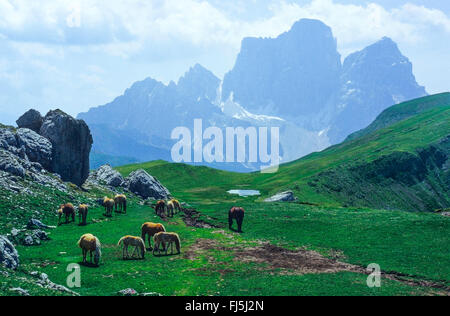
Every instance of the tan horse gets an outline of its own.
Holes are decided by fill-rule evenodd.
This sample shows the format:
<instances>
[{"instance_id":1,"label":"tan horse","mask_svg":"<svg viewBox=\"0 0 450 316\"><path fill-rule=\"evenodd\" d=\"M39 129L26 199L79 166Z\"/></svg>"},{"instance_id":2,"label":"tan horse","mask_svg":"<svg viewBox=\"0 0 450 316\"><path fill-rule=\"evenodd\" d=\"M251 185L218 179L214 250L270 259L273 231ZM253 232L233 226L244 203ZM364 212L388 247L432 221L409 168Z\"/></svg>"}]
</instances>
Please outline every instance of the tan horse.
<instances>
[{"instance_id":1,"label":"tan horse","mask_svg":"<svg viewBox=\"0 0 450 316\"><path fill-rule=\"evenodd\" d=\"M94 253L94 264L98 266L101 258L101 244L98 238L91 234L86 234L82 236L78 242L78 246L82 249L83 255L83 263L86 263L87 261L86 257L88 252L90 253L90 261L92 264L92 258Z\"/></svg>"},{"instance_id":2,"label":"tan horse","mask_svg":"<svg viewBox=\"0 0 450 316\"><path fill-rule=\"evenodd\" d=\"M127 210L127 198L125 195L121 194L120 195L116 195L114 199L115 205L115 212L119 211L126 214Z\"/></svg>"},{"instance_id":3,"label":"tan horse","mask_svg":"<svg viewBox=\"0 0 450 316\"><path fill-rule=\"evenodd\" d=\"M103 201L103 205L105 208L105 216L110 217L112 216L112 214L115 202L114 201L114 200L107 197L104 197Z\"/></svg>"},{"instance_id":4,"label":"tan horse","mask_svg":"<svg viewBox=\"0 0 450 316\"><path fill-rule=\"evenodd\" d=\"M129 259L130 257L128 251L128 247L130 246L134 246L135 248L133 252L131 257L133 258L138 249L140 250L141 258L145 260L145 243L143 239L139 237L129 236L130 235L123 237L119 240L118 245L119 247L122 243L123 245L123 259Z\"/></svg>"},{"instance_id":5,"label":"tan horse","mask_svg":"<svg viewBox=\"0 0 450 316\"><path fill-rule=\"evenodd\" d=\"M74 207L73 204L69 203L64 204L60 205L60 209L58 211L59 218L58 223L59 226L61 223L62 214L63 215L65 215L66 223L66 224L69 223L71 217L73 222L75 222L75 220L76 212Z\"/></svg>"},{"instance_id":6,"label":"tan horse","mask_svg":"<svg viewBox=\"0 0 450 316\"><path fill-rule=\"evenodd\" d=\"M167 204L166 209L167 207L167 216L169 217L173 217L174 215L175 206L173 202L171 201L170 200Z\"/></svg>"},{"instance_id":7,"label":"tan horse","mask_svg":"<svg viewBox=\"0 0 450 316\"><path fill-rule=\"evenodd\" d=\"M146 235L147 236L148 234L149 249L152 250L152 246L151 241L154 235L160 232L165 232L166 230L163 224L156 223L146 222L148 223L144 223L141 227L141 237L144 241L145 244Z\"/></svg>"},{"instance_id":8,"label":"tan horse","mask_svg":"<svg viewBox=\"0 0 450 316\"><path fill-rule=\"evenodd\" d=\"M89 205L84 204L80 204L78 208L79 218L79 224L84 226L87 225L88 206Z\"/></svg>"},{"instance_id":9,"label":"tan horse","mask_svg":"<svg viewBox=\"0 0 450 316\"><path fill-rule=\"evenodd\" d=\"M175 212L176 211L175 213L177 213L181 211L181 205L179 201L175 199L171 199L173 200L170 200L170 203L171 201L174 207Z\"/></svg>"},{"instance_id":10,"label":"tan horse","mask_svg":"<svg viewBox=\"0 0 450 316\"><path fill-rule=\"evenodd\" d=\"M181 253L181 245L179 236L175 233L159 232L161 233L157 233L154 237L154 241L155 247L153 250L153 254L155 254L157 250L159 255L161 252L161 245L162 245L166 255L167 255L169 247L171 248L171 254L173 254L173 247L175 243L178 255L179 254Z\"/></svg>"},{"instance_id":11,"label":"tan horse","mask_svg":"<svg viewBox=\"0 0 450 316\"><path fill-rule=\"evenodd\" d=\"M162 215L165 214L166 210L166 202L163 200L159 200L156 205L155 210L156 215L160 216L164 216Z\"/></svg>"}]
</instances>

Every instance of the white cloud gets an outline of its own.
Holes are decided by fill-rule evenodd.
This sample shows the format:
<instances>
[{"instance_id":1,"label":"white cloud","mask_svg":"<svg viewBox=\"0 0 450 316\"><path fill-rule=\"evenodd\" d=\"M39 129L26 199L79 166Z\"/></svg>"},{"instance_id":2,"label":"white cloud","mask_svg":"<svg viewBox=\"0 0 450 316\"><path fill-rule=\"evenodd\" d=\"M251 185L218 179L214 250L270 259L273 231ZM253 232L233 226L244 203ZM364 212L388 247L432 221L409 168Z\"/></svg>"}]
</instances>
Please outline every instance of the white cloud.
<instances>
[{"instance_id":1,"label":"white cloud","mask_svg":"<svg viewBox=\"0 0 450 316\"><path fill-rule=\"evenodd\" d=\"M443 81L430 70L430 60L437 60L430 36L444 35L440 42L450 39L450 17L442 11L410 4L391 9L387 9L375 3L355 5L337 3L331 0L313 0L306 4L280 0L265 0L263 9L260 0L253 2L240 0L231 6L217 0L127 0L0 0L0 107L25 108L33 104L44 105L59 105L72 108L67 112L74 113L109 100L118 95L132 82L149 75L164 81L175 80L191 63L200 62L220 75L231 68L243 37L251 36L264 37L275 37L288 30L300 18L313 18L320 19L331 27L338 42L340 52L345 55L363 47L385 36L389 36L399 43L401 48L407 47L406 55L416 57L413 62L420 71L422 78L429 78L430 84L443 86ZM255 7L259 5L257 14L248 11ZM444 69L448 66L439 65L432 69ZM441 59L442 65L449 62Z\"/></svg>"},{"instance_id":2,"label":"white cloud","mask_svg":"<svg viewBox=\"0 0 450 316\"><path fill-rule=\"evenodd\" d=\"M302 5L291 2L274 0L269 8L273 15L259 20L248 21L231 17L205 0L152 0L148 1L136 0L111 0L107 2L103 0L48 0L44 1L14 0L0 0L0 33L14 41L27 41L68 45L100 45L113 54L124 57L152 46L163 45L175 41L182 41L200 47L217 44L230 45L237 48L242 38L246 36L273 37L289 29L292 24L301 18L317 18L331 26L342 48L352 47L387 36L414 44L423 38L425 27L439 27L450 33L450 18L441 11L411 4L389 10L373 2L363 5L340 4L330 0L313 0L308 4Z\"/></svg>"}]
</instances>

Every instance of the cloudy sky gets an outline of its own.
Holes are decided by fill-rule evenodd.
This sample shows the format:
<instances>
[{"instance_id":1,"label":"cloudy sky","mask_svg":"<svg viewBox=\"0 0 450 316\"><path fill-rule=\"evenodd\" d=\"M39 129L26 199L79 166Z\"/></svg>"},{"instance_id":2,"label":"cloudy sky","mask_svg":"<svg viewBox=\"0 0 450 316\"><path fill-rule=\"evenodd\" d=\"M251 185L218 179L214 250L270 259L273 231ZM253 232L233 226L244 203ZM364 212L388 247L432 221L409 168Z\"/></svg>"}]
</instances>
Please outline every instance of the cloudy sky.
<instances>
[{"instance_id":1,"label":"cloudy sky","mask_svg":"<svg viewBox=\"0 0 450 316\"><path fill-rule=\"evenodd\" d=\"M346 0L112 0L0 0L0 122L12 123L19 114L33 106L44 114L48 109L58 107L74 115L91 107L107 103L120 94L134 82L150 76L163 82L176 81L191 66L199 62L221 78L233 66L242 38L247 36L274 37L289 29L294 22L302 18L317 18L331 26L338 41L339 50L343 57L372 43L385 36L393 38L403 52L413 63L417 80L431 93L450 91L450 0L376 0L368 1Z\"/></svg>"}]
</instances>

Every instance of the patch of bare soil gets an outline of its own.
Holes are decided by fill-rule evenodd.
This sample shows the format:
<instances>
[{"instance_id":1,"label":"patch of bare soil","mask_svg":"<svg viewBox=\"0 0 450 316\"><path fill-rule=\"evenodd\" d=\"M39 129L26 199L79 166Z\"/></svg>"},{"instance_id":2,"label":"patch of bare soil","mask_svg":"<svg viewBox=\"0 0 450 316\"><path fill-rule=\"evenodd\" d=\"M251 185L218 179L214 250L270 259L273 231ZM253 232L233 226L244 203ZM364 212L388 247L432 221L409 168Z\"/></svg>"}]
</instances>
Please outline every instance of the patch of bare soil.
<instances>
[{"instance_id":1,"label":"patch of bare soil","mask_svg":"<svg viewBox=\"0 0 450 316\"><path fill-rule=\"evenodd\" d=\"M198 260L199 256L207 253L207 251L212 250L227 251L231 251L231 248L224 247L219 244L216 240L210 239L199 239L185 251L184 252L183 256L185 259L192 260Z\"/></svg>"},{"instance_id":2,"label":"patch of bare soil","mask_svg":"<svg viewBox=\"0 0 450 316\"><path fill-rule=\"evenodd\" d=\"M208 239L198 239L184 254L184 259L197 260L200 255L206 255L209 250L216 250L233 253L236 260L242 262L250 262L266 264L267 268L261 269L274 270L281 270L280 273L285 274L306 274L335 273L345 271L369 275L371 272L360 266L339 261L338 258L346 257L342 253L338 252L331 259L327 258L316 252L304 249L293 251L267 243L263 243L259 246L249 248L239 247L225 247L220 245L216 240ZM410 286L430 288L439 291L435 294L450 296L450 288L447 281L438 281L426 280L420 277L396 272L389 272L381 271L381 278L396 281ZM213 264L215 263L214 258L209 257L208 261ZM231 269L222 273L232 273Z\"/></svg>"},{"instance_id":3,"label":"patch of bare soil","mask_svg":"<svg viewBox=\"0 0 450 316\"><path fill-rule=\"evenodd\" d=\"M252 248L240 249L235 252L236 260L243 262L248 262L263 263L267 264L270 269L284 269L292 272L298 274L329 273L334 273L342 271L348 271L350 265L335 260L326 258L314 251L304 250L294 251L286 249L267 243L260 246Z\"/></svg>"},{"instance_id":4,"label":"patch of bare soil","mask_svg":"<svg viewBox=\"0 0 450 316\"><path fill-rule=\"evenodd\" d=\"M199 219L199 218L201 214L194 209L182 209L183 214L184 212L183 219L186 225L190 227L203 228L220 228L219 226L211 224Z\"/></svg>"}]
</instances>

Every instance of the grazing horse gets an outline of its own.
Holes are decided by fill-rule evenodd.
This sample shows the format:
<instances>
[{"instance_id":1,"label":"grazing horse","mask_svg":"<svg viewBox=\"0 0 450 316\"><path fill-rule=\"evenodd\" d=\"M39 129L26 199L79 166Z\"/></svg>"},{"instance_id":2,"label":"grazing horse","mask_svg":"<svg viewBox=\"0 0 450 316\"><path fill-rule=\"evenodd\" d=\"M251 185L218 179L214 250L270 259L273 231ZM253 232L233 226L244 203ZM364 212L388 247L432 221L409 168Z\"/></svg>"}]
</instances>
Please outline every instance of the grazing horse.
<instances>
[{"instance_id":1,"label":"grazing horse","mask_svg":"<svg viewBox=\"0 0 450 316\"><path fill-rule=\"evenodd\" d=\"M229 228L231 231L232 227L234 218L235 219L237 223L238 227L238 232L241 233L242 233L242 225L244 218L244 216L245 212L243 208L239 207L234 207L230 209L228 218L229 224Z\"/></svg>"},{"instance_id":2,"label":"grazing horse","mask_svg":"<svg viewBox=\"0 0 450 316\"><path fill-rule=\"evenodd\" d=\"M161 200L157 202L155 209L155 211L158 216L162 216L162 214L164 214L166 210L166 202L163 200Z\"/></svg>"},{"instance_id":3,"label":"grazing horse","mask_svg":"<svg viewBox=\"0 0 450 316\"><path fill-rule=\"evenodd\" d=\"M127 199L125 195L121 194L120 195L116 195L114 199L115 207L115 212L119 211L126 214L127 210Z\"/></svg>"},{"instance_id":4,"label":"grazing horse","mask_svg":"<svg viewBox=\"0 0 450 316\"><path fill-rule=\"evenodd\" d=\"M167 207L167 215L168 217L172 217L174 216L174 212L175 206L173 202L171 201L170 200L167 204L166 209Z\"/></svg>"},{"instance_id":5,"label":"grazing horse","mask_svg":"<svg viewBox=\"0 0 450 316\"><path fill-rule=\"evenodd\" d=\"M157 250L159 254L161 253L161 249L160 245L162 244L164 250L166 255L167 255L168 251L168 248L171 247L171 254L173 254L173 245L175 244L177 250L177 254L181 253L180 247L181 248L180 238L179 238L178 234L174 233L160 232L161 233L157 233L154 237L154 241L155 247L153 250L153 254L155 254Z\"/></svg>"},{"instance_id":6,"label":"grazing horse","mask_svg":"<svg viewBox=\"0 0 450 316\"><path fill-rule=\"evenodd\" d=\"M112 214L115 202L114 201L114 200L107 197L104 197L103 201L103 205L105 208L105 216L110 217L112 216Z\"/></svg>"},{"instance_id":7,"label":"grazing horse","mask_svg":"<svg viewBox=\"0 0 450 316\"><path fill-rule=\"evenodd\" d=\"M149 249L152 250L152 246L151 241L154 235L160 232L165 232L166 230L164 226L162 224L156 223L146 222L148 223L144 223L141 227L141 237L144 241L145 244L146 235L147 236L148 234Z\"/></svg>"},{"instance_id":8,"label":"grazing horse","mask_svg":"<svg viewBox=\"0 0 450 316\"><path fill-rule=\"evenodd\" d=\"M129 236L130 235L123 237L119 240L118 245L119 247L122 243L123 245L123 259L129 259L130 257L128 251L128 247L130 246L134 246L135 248L131 256L132 259L139 248L140 251L141 259L145 259L145 243L143 239L139 237Z\"/></svg>"},{"instance_id":9,"label":"grazing horse","mask_svg":"<svg viewBox=\"0 0 450 316\"><path fill-rule=\"evenodd\" d=\"M86 263L87 261L86 257L88 252L90 253L90 261L92 264L92 256L94 252L94 261L93 263L98 266L100 261L101 255L101 244L98 238L91 234L86 234L82 236L78 242L78 246L82 249L83 255L83 263Z\"/></svg>"},{"instance_id":10,"label":"grazing horse","mask_svg":"<svg viewBox=\"0 0 450 316\"><path fill-rule=\"evenodd\" d=\"M60 209L58 211L59 218L58 223L59 226L61 223L62 214L63 215L65 215L66 223L66 224L69 223L71 217L73 222L75 222L75 220L76 212L74 207L73 204L69 203L64 204L60 205Z\"/></svg>"},{"instance_id":11,"label":"grazing horse","mask_svg":"<svg viewBox=\"0 0 450 316\"><path fill-rule=\"evenodd\" d=\"M79 224L84 226L87 225L88 206L89 205L84 204L80 204L78 208L79 218Z\"/></svg>"},{"instance_id":12,"label":"grazing horse","mask_svg":"<svg viewBox=\"0 0 450 316\"><path fill-rule=\"evenodd\" d=\"M176 212L177 213L181 211L181 205L179 201L175 199L172 199L170 202L173 204L174 208L174 209Z\"/></svg>"}]
</instances>

